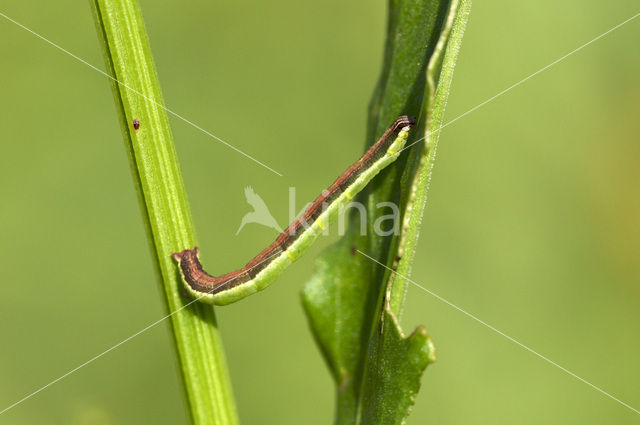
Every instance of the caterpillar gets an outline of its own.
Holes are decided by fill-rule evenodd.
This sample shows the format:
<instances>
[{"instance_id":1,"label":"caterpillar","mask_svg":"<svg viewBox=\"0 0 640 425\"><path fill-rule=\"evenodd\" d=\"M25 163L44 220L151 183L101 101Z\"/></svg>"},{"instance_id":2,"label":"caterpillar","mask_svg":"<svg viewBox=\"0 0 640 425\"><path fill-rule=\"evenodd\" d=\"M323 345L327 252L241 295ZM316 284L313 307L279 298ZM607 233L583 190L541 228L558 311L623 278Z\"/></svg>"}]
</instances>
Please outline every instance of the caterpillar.
<instances>
[{"instance_id":1,"label":"caterpillar","mask_svg":"<svg viewBox=\"0 0 640 425\"><path fill-rule=\"evenodd\" d=\"M226 305L237 301L266 288L293 262L297 260L339 213L340 208L348 203L383 169L397 159L408 138L409 134L416 121L410 116L401 116L385 131L378 141L367 150L364 155L339 176L305 211L302 215L287 227L274 242L258 254L242 268L216 277L204 271L199 260L199 251L198 247L173 253L172 257L178 264L185 287L190 294L201 301L217 305Z\"/></svg>"}]
</instances>

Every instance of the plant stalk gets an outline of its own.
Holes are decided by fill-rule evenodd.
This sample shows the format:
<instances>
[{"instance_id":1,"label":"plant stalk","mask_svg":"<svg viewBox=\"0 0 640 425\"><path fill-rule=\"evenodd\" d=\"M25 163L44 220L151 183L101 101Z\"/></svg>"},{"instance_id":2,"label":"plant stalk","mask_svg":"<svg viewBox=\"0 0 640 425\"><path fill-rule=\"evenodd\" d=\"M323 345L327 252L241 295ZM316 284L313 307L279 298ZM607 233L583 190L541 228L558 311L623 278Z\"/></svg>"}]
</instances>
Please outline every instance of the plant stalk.
<instances>
[{"instance_id":1,"label":"plant stalk","mask_svg":"<svg viewBox=\"0 0 640 425\"><path fill-rule=\"evenodd\" d=\"M196 236L164 103L139 5L136 0L92 0L98 29L104 49L109 73L114 79L113 87L126 147L128 152L152 251L162 285L185 395L188 413L193 424L235 425L239 424L220 334L212 306L193 301L184 295L178 270L171 257L171 253L196 246Z\"/></svg>"}]
</instances>

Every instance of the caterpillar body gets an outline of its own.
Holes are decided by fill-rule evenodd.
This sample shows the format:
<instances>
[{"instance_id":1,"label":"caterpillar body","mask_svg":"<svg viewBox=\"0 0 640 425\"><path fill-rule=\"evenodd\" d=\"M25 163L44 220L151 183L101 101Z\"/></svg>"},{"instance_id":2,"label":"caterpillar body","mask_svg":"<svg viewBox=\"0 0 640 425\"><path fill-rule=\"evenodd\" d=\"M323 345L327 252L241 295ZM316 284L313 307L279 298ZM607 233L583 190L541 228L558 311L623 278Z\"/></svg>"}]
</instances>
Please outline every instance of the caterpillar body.
<instances>
[{"instance_id":1,"label":"caterpillar body","mask_svg":"<svg viewBox=\"0 0 640 425\"><path fill-rule=\"evenodd\" d=\"M173 259L177 262L187 291L199 300L217 305L226 305L244 298L266 288L293 262L297 260L339 213L340 208L350 202L379 172L397 159L408 138L409 133L415 124L413 117L401 116L383 134L378 141L367 150L364 155L336 179L333 184L318 197L299 218L289 225L272 244L267 247L242 268L219 276L213 276L204 271L199 260L199 251L197 247L172 254Z\"/></svg>"}]
</instances>

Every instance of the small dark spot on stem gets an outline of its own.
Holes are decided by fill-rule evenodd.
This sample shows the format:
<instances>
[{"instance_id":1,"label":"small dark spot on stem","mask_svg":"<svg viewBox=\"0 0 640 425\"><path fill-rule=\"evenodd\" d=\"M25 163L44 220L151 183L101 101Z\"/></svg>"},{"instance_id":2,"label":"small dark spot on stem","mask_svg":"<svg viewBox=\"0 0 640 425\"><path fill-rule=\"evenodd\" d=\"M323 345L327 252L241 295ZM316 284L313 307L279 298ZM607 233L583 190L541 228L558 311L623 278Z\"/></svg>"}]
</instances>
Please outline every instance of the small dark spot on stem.
<instances>
[{"instance_id":1,"label":"small dark spot on stem","mask_svg":"<svg viewBox=\"0 0 640 425\"><path fill-rule=\"evenodd\" d=\"M352 245L350 249L351 254L353 257L357 253L357 249L355 245Z\"/></svg>"},{"instance_id":2,"label":"small dark spot on stem","mask_svg":"<svg viewBox=\"0 0 640 425\"><path fill-rule=\"evenodd\" d=\"M140 122L136 119L133 120L133 124L134 130L136 130L137 131L140 127Z\"/></svg>"}]
</instances>

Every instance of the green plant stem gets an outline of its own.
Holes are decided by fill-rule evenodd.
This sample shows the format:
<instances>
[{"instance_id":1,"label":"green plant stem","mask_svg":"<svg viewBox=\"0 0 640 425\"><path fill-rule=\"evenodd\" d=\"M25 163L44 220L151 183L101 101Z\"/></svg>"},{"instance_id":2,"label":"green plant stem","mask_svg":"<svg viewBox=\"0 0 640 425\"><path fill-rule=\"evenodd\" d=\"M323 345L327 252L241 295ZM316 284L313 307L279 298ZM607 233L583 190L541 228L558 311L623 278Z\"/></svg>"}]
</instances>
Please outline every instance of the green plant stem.
<instances>
[{"instance_id":1,"label":"green plant stem","mask_svg":"<svg viewBox=\"0 0 640 425\"><path fill-rule=\"evenodd\" d=\"M220 335L212 307L201 303L193 303L184 308L191 300L183 296L178 271L170 256L172 252L196 246L196 238L167 116L164 104L139 6L135 0L92 0L99 32L101 36L110 73L119 82L114 84L115 98L121 121L125 143L130 156L134 179L139 190L141 205L157 267L162 282L184 388L189 415L193 424L237 424L238 420ZM133 119L140 123L139 130L134 130Z\"/></svg>"},{"instance_id":2,"label":"green plant stem","mask_svg":"<svg viewBox=\"0 0 640 425\"><path fill-rule=\"evenodd\" d=\"M408 275L413 262L436 146L454 68L470 6L470 0L389 0L389 16L383 70L370 105L367 148L397 116L405 114L417 117L419 123L408 143L409 149L376 177L357 198L367 205L368 233L362 236L359 230L360 214L352 213L347 234L337 243L326 250L316 261L316 272L304 289L302 299L314 335L329 365L337 386L336 425L351 425L404 424L419 390L421 377L426 367L435 360L434 346L424 326L419 326L408 336L400 326L400 316L408 282L389 272L396 269ZM390 212L378 206L394 204L399 212L394 219L403 224L399 235L385 235L376 230L376 223ZM423 133L427 143L416 143Z\"/></svg>"}]
</instances>

